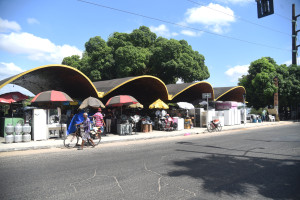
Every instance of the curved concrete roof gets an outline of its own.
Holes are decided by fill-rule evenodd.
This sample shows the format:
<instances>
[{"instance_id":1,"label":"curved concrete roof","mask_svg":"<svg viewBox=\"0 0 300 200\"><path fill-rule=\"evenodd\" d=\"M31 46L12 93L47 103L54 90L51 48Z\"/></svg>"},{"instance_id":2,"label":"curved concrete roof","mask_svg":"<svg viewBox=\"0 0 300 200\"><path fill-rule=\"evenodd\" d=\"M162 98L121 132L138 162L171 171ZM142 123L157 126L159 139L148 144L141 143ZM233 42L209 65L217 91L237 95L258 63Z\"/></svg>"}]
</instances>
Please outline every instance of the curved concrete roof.
<instances>
[{"instance_id":1,"label":"curved concrete roof","mask_svg":"<svg viewBox=\"0 0 300 200\"><path fill-rule=\"evenodd\" d=\"M37 67L19 74L0 81L0 89L4 86L8 84L13 84L18 85L27 89L33 93L33 94L37 94L44 91L51 90L55 90L62 91L66 93L73 98L83 99L90 96L99 97L96 89L88 77L78 70L72 67L64 65L54 64L56 65L48 65Z\"/></svg>"},{"instance_id":2,"label":"curved concrete roof","mask_svg":"<svg viewBox=\"0 0 300 200\"><path fill-rule=\"evenodd\" d=\"M188 102L192 103L193 102L196 100L202 99L202 93L210 93L212 94L210 100L214 100L214 91L212 87L208 82L204 81L199 81L201 82L187 83L177 84L173 84L167 85L168 90L170 95L171 95L171 99L169 99L173 102L182 102L180 101Z\"/></svg>"},{"instance_id":3,"label":"curved concrete roof","mask_svg":"<svg viewBox=\"0 0 300 200\"><path fill-rule=\"evenodd\" d=\"M129 77L103 81L100 81L92 83L88 77L78 70L70 66L55 64L57 65L47 65L38 67L0 81L0 89L7 84L15 84L23 87L35 94L49 90L57 90L65 92L73 98L82 99L86 98L90 96L102 98L104 103L111 97L118 95L130 95L136 98L141 103L145 105L146 107L156 100L160 99L166 102L178 102L182 101L192 103L196 100L202 99L202 93L211 93L212 95L211 100L243 102L243 96L246 92L245 88L241 86L231 87L224 87L212 88L211 84L205 81L191 83L175 84L165 85L163 81L156 77L147 75L134 77Z\"/></svg>"},{"instance_id":4,"label":"curved concrete roof","mask_svg":"<svg viewBox=\"0 0 300 200\"><path fill-rule=\"evenodd\" d=\"M110 98L117 95L130 95L136 98L140 102L146 106L150 104L159 98L164 101L168 101L168 91L166 86L163 81L156 77L147 75L143 75L145 76L129 77L116 79L96 82L93 83L98 91L100 97L102 97L104 102Z\"/></svg>"},{"instance_id":5,"label":"curved concrete roof","mask_svg":"<svg viewBox=\"0 0 300 200\"><path fill-rule=\"evenodd\" d=\"M232 101L243 102L243 94L247 93L246 92L245 88L242 86L237 86L233 87L219 87L213 88L215 93L215 101Z\"/></svg>"}]
</instances>

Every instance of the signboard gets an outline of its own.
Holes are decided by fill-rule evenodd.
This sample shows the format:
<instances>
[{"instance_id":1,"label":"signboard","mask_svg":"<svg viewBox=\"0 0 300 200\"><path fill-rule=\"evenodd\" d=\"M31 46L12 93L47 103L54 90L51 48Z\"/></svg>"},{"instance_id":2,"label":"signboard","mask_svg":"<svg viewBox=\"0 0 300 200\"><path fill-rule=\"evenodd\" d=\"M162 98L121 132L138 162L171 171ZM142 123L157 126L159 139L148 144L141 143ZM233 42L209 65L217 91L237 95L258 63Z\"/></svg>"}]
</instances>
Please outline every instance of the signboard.
<instances>
[{"instance_id":1,"label":"signboard","mask_svg":"<svg viewBox=\"0 0 300 200\"><path fill-rule=\"evenodd\" d=\"M274 9L273 0L256 0L257 4L257 8L258 18L261 18L269 15L274 14Z\"/></svg>"},{"instance_id":2,"label":"signboard","mask_svg":"<svg viewBox=\"0 0 300 200\"><path fill-rule=\"evenodd\" d=\"M202 99L211 98L211 93L202 93Z\"/></svg>"}]
</instances>

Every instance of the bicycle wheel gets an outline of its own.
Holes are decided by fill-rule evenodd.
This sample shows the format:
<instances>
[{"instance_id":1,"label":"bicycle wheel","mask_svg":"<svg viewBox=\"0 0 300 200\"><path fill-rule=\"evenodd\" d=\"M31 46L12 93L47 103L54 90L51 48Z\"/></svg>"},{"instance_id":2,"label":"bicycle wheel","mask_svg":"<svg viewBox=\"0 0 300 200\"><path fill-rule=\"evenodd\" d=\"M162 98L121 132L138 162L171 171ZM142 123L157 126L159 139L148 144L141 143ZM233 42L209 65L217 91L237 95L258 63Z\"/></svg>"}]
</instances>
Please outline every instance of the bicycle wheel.
<instances>
[{"instance_id":1,"label":"bicycle wheel","mask_svg":"<svg viewBox=\"0 0 300 200\"><path fill-rule=\"evenodd\" d=\"M219 130L219 133L222 129L222 125L220 124L218 124L217 129L218 132Z\"/></svg>"},{"instance_id":2,"label":"bicycle wheel","mask_svg":"<svg viewBox=\"0 0 300 200\"><path fill-rule=\"evenodd\" d=\"M207 124L207 128L208 132L212 132L214 128L213 128L211 124L209 124L211 123Z\"/></svg>"},{"instance_id":3,"label":"bicycle wheel","mask_svg":"<svg viewBox=\"0 0 300 200\"><path fill-rule=\"evenodd\" d=\"M91 138L93 141L96 147L101 141L101 133L98 132L94 134L90 134ZM87 141L91 144L89 145L92 145L89 140Z\"/></svg>"},{"instance_id":4,"label":"bicycle wheel","mask_svg":"<svg viewBox=\"0 0 300 200\"><path fill-rule=\"evenodd\" d=\"M78 138L79 139L77 135L75 134L70 134L66 136L65 135L64 142L64 146L67 148L74 148L78 142Z\"/></svg>"}]
</instances>

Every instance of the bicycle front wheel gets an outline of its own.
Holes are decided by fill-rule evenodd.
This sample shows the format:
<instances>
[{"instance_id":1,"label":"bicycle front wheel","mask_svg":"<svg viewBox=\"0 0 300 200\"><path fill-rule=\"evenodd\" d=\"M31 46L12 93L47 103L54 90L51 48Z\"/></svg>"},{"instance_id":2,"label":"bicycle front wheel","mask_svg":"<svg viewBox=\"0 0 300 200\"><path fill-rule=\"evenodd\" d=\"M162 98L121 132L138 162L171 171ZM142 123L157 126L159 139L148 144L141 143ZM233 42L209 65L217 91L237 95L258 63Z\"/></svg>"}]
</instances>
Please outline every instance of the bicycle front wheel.
<instances>
[{"instance_id":1,"label":"bicycle front wheel","mask_svg":"<svg viewBox=\"0 0 300 200\"><path fill-rule=\"evenodd\" d=\"M220 124L218 124L217 129L218 132L219 130L219 133L222 129L222 125Z\"/></svg>"},{"instance_id":2,"label":"bicycle front wheel","mask_svg":"<svg viewBox=\"0 0 300 200\"><path fill-rule=\"evenodd\" d=\"M74 134L70 134L66 136L65 135L64 142L64 146L67 148L74 148L78 142L78 136L77 136Z\"/></svg>"},{"instance_id":3,"label":"bicycle front wheel","mask_svg":"<svg viewBox=\"0 0 300 200\"><path fill-rule=\"evenodd\" d=\"M101 133L98 132L94 134L91 134L91 137L96 147L101 141Z\"/></svg>"},{"instance_id":4,"label":"bicycle front wheel","mask_svg":"<svg viewBox=\"0 0 300 200\"><path fill-rule=\"evenodd\" d=\"M214 128L213 128L211 124L209 124L211 123L207 124L207 128L208 132L212 132Z\"/></svg>"}]
</instances>

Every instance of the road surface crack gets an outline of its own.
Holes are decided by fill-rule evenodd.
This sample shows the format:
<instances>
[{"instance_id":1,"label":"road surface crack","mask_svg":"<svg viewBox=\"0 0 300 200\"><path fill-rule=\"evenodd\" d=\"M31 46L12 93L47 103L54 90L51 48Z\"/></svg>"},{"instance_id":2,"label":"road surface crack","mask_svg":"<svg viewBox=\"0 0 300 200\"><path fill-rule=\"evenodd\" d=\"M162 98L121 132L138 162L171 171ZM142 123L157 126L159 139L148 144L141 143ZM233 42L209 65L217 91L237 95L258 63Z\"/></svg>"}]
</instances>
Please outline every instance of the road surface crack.
<instances>
[{"instance_id":1,"label":"road surface crack","mask_svg":"<svg viewBox=\"0 0 300 200\"><path fill-rule=\"evenodd\" d=\"M151 170L147 168L146 163L144 163L144 166L145 170L159 176L158 181L158 192L162 191L161 190L161 179L165 177L161 174L157 172ZM179 189L192 195L195 197L196 197L196 193L186 189L180 187L176 187ZM167 185L171 186L170 185L166 183L165 186L169 186Z\"/></svg>"},{"instance_id":2,"label":"road surface crack","mask_svg":"<svg viewBox=\"0 0 300 200\"><path fill-rule=\"evenodd\" d=\"M158 192L162 191L161 190L161 178L162 178L164 177L160 174L154 171L148 169L146 165L146 163L144 163L144 167L146 171L153 173L161 177L158 178Z\"/></svg>"},{"instance_id":3,"label":"road surface crack","mask_svg":"<svg viewBox=\"0 0 300 200\"><path fill-rule=\"evenodd\" d=\"M78 192L76 187L75 184L80 184L84 182L89 181L91 184L91 180L95 178L96 177L104 177L113 178L115 180L116 184L118 187L122 192L124 195L124 191L119 182L116 176L102 175L97 175L97 169L95 169L94 174L92 177L87 178L87 179L76 182L70 183L70 186L73 187L73 188L76 194Z\"/></svg>"}]
</instances>

